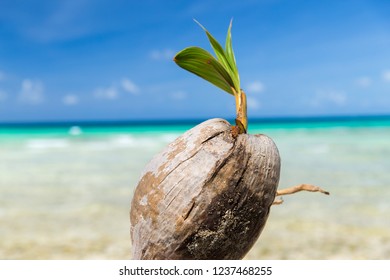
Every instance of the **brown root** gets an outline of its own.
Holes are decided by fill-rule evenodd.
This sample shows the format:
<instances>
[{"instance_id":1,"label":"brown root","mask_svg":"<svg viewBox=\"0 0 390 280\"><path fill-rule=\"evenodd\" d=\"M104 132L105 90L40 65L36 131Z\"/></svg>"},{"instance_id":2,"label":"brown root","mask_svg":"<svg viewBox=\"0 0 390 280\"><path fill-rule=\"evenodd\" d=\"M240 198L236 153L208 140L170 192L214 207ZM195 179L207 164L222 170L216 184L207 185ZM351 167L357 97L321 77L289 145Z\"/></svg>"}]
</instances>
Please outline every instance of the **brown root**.
<instances>
[{"instance_id":1,"label":"brown root","mask_svg":"<svg viewBox=\"0 0 390 280\"><path fill-rule=\"evenodd\" d=\"M281 198L278 198L277 200L276 198L272 204L273 205L279 205L283 203L285 201Z\"/></svg>"},{"instance_id":2,"label":"brown root","mask_svg":"<svg viewBox=\"0 0 390 280\"><path fill-rule=\"evenodd\" d=\"M308 184L301 184L292 187L280 190L277 190L276 195L277 196L293 194L301 191L318 192L328 195L330 194L329 192L322 189L320 187ZM278 205L283 203L283 199L279 199L279 198L274 200L273 205Z\"/></svg>"}]
</instances>

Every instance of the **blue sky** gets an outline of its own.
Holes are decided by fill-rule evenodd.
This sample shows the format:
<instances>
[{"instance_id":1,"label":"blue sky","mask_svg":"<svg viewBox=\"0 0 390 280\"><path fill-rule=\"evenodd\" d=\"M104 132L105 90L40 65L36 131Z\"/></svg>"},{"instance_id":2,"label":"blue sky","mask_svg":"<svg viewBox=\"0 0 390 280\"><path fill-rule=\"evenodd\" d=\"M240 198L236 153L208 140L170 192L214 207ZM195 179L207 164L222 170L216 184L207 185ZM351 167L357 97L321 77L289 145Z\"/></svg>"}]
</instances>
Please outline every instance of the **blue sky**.
<instances>
[{"instance_id":1,"label":"blue sky","mask_svg":"<svg viewBox=\"0 0 390 280\"><path fill-rule=\"evenodd\" d=\"M241 79L241 86L248 95L248 118L263 117L390 114L390 1L361 0L347 1L292 1L288 0L230 1L101 1L91 0L59 1L35 1L1 0L0 8L0 122L27 121L104 120L183 119L218 117L235 118L234 98L203 80L179 68L172 60L175 53L186 47L194 45L210 49L206 36L193 19L197 19L219 40L224 42L229 21L233 18L233 44Z\"/></svg>"}]
</instances>

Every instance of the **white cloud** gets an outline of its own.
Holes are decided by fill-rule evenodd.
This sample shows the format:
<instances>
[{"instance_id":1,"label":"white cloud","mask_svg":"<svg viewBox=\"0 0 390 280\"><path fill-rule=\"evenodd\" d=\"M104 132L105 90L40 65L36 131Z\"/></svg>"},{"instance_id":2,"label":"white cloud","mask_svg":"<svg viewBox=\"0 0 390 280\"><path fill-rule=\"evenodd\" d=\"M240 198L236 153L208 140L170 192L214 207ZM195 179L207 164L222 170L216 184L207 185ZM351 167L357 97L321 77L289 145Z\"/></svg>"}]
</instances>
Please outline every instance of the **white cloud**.
<instances>
[{"instance_id":1,"label":"white cloud","mask_svg":"<svg viewBox=\"0 0 390 280\"><path fill-rule=\"evenodd\" d=\"M75 105L79 103L79 97L77 95L73 94L68 94L66 95L62 98L62 100L63 104L71 106L71 105Z\"/></svg>"},{"instance_id":2,"label":"white cloud","mask_svg":"<svg viewBox=\"0 0 390 280\"><path fill-rule=\"evenodd\" d=\"M384 81L389 82L390 82L390 70L386 70L382 73L382 77Z\"/></svg>"},{"instance_id":3,"label":"white cloud","mask_svg":"<svg viewBox=\"0 0 390 280\"><path fill-rule=\"evenodd\" d=\"M2 102L6 100L8 96L8 95L5 91L0 89L0 102Z\"/></svg>"},{"instance_id":4,"label":"white cloud","mask_svg":"<svg viewBox=\"0 0 390 280\"><path fill-rule=\"evenodd\" d=\"M117 81L113 83L110 87L100 87L95 89L93 93L94 97L100 99L115 100L117 99L126 92L134 95L138 95L140 93L140 89L134 82L127 78L124 78L118 82Z\"/></svg>"},{"instance_id":5,"label":"white cloud","mask_svg":"<svg viewBox=\"0 0 390 280\"><path fill-rule=\"evenodd\" d=\"M150 53L150 58L154 60L172 60L175 54L175 52L171 49L164 49L162 50L152 50Z\"/></svg>"},{"instance_id":6,"label":"white cloud","mask_svg":"<svg viewBox=\"0 0 390 280\"><path fill-rule=\"evenodd\" d=\"M361 77L356 80L356 84L360 87L369 87L372 83L372 79L369 77Z\"/></svg>"},{"instance_id":7,"label":"white cloud","mask_svg":"<svg viewBox=\"0 0 390 280\"><path fill-rule=\"evenodd\" d=\"M246 87L245 91L255 93L259 93L264 91L265 87L263 83L259 81L254 81L250 83L246 86Z\"/></svg>"},{"instance_id":8,"label":"white cloud","mask_svg":"<svg viewBox=\"0 0 390 280\"><path fill-rule=\"evenodd\" d=\"M22 82L21 87L21 91L19 96L19 100L24 103L35 105L42 103L44 100L44 87L42 82L38 80L24 79Z\"/></svg>"},{"instance_id":9,"label":"white cloud","mask_svg":"<svg viewBox=\"0 0 390 280\"><path fill-rule=\"evenodd\" d=\"M103 99L114 100L118 98L119 96L117 89L113 86L106 88L97 88L94 92L94 96L99 99Z\"/></svg>"},{"instance_id":10,"label":"white cloud","mask_svg":"<svg viewBox=\"0 0 390 280\"><path fill-rule=\"evenodd\" d=\"M171 93L171 98L175 100L183 100L187 98L187 93L183 91L178 91Z\"/></svg>"},{"instance_id":11,"label":"white cloud","mask_svg":"<svg viewBox=\"0 0 390 280\"><path fill-rule=\"evenodd\" d=\"M341 91L332 91L331 93L330 91L326 97L329 101L335 103L337 105L344 105L346 102L347 98L345 93Z\"/></svg>"},{"instance_id":12,"label":"white cloud","mask_svg":"<svg viewBox=\"0 0 390 280\"><path fill-rule=\"evenodd\" d=\"M312 100L310 102L312 106L317 107L318 107L324 104L328 104L330 103L339 106L344 106L347 100L347 96L346 92L339 90L318 90L316 94Z\"/></svg>"},{"instance_id":13,"label":"white cloud","mask_svg":"<svg viewBox=\"0 0 390 280\"><path fill-rule=\"evenodd\" d=\"M132 94L139 94L140 91L138 86L133 82L130 80L126 78L123 78L121 82L121 85L124 91L125 91Z\"/></svg>"},{"instance_id":14,"label":"white cloud","mask_svg":"<svg viewBox=\"0 0 390 280\"><path fill-rule=\"evenodd\" d=\"M255 110L261 108L261 103L256 99L252 97L247 97L247 105L249 109L251 109Z\"/></svg>"}]
</instances>

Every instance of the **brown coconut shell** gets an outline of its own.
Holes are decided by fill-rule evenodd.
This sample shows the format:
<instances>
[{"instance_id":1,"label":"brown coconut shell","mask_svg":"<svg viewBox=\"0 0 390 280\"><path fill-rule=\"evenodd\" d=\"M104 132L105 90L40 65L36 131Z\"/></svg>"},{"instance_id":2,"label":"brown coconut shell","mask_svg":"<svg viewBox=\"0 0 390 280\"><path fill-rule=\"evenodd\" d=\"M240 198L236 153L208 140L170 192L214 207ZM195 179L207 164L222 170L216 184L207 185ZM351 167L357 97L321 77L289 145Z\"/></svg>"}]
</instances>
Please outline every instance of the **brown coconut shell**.
<instances>
[{"instance_id":1,"label":"brown coconut shell","mask_svg":"<svg viewBox=\"0 0 390 280\"><path fill-rule=\"evenodd\" d=\"M233 137L231 130L231 125L224 119L211 119L200 124L188 131L171 143L146 166L135 190L130 211L132 250L132 259L242 259L258 238L267 220L271 206L274 200L280 175L280 158L277 147L269 137L261 134L255 135L243 134Z\"/></svg>"}]
</instances>

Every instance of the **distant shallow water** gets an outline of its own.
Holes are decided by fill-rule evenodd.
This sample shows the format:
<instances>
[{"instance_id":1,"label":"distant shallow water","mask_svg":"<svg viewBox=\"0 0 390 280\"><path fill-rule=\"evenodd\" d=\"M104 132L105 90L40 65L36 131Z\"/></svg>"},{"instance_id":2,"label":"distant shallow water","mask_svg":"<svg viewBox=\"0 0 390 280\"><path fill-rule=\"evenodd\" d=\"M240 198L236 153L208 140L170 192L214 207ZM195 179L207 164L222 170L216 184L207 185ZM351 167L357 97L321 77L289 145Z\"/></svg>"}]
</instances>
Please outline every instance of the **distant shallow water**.
<instances>
[{"instance_id":1,"label":"distant shallow water","mask_svg":"<svg viewBox=\"0 0 390 280\"><path fill-rule=\"evenodd\" d=\"M0 247L0 259L125 259L130 257L129 217L128 212L133 191L144 165L166 145L192 126L188 124L172 125L166 124L154 126L119 126L17 127L1 127L0 132ZM250 125L250 133L264 133L273 138L279 149L282 160L282 171L279 189L301 183L310 183L319 185L331 192L330 196L312 193L302 193L285 197L282 205L272 207L268 222L258 241L246 258L255 259L390 259L390 121L345 121L316 124L310 123L257 123Z\"/></svg>"}]
</instances>

